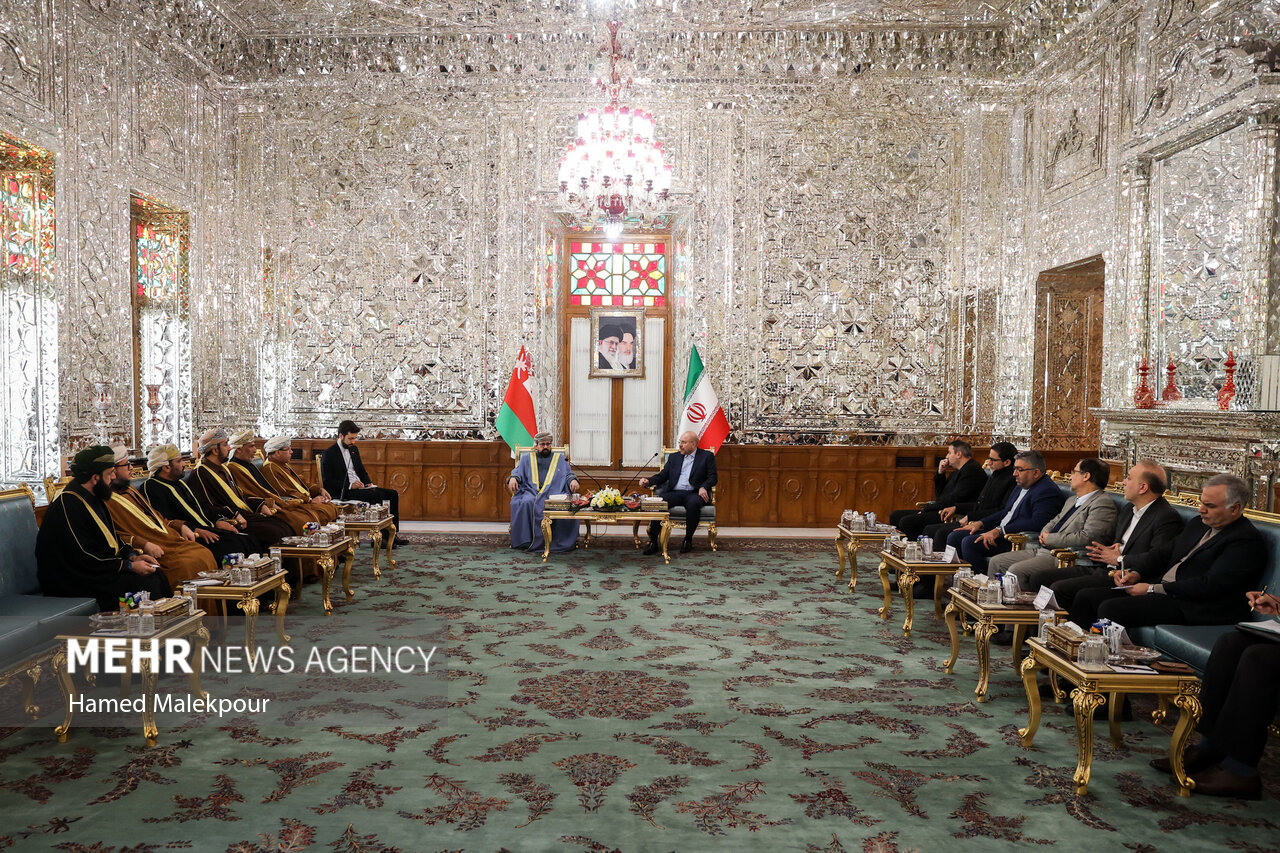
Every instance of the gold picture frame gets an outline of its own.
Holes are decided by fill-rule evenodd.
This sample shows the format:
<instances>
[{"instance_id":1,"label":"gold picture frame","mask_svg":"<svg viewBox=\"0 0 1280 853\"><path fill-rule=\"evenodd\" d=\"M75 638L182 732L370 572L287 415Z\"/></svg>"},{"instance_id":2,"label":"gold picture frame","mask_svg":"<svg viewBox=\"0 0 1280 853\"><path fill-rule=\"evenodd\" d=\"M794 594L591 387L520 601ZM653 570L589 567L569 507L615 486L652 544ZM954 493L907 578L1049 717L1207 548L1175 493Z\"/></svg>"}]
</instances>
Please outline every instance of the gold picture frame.
<instances>
[{"instance_id":1,"label":"gold picture frame","mask_svg":"<svg viewBox=\"0 0 1280 853\"><path fill-rule=\"evenodd\" d=\"M636 309L605 307L596 307L591 309L591 350L589 378L644 378L644 309ZM626 359L628 355L632 358L628 364Z\"/></svg>"}]
</instances>

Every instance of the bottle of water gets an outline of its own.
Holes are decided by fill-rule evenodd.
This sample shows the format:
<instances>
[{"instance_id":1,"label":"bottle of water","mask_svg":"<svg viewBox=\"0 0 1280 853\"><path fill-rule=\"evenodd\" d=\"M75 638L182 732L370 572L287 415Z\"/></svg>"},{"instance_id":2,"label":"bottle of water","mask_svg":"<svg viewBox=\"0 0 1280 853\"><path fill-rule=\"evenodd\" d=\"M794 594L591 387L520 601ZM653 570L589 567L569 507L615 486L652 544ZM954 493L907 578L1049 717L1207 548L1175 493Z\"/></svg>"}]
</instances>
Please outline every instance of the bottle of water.
<instances>
[{"instance_id":1,"label":"bottle of water","mask_svg":"<svg viewBox=\"0 0 1280 853\"><path fill-rule=\"evenodd\" d=\"M156 629L154 613L154 604L148 599L145 598L139 608L140 617L139 626L139 633L144 634L149 634L154 633Z\"/></svg>"}]
</instances>

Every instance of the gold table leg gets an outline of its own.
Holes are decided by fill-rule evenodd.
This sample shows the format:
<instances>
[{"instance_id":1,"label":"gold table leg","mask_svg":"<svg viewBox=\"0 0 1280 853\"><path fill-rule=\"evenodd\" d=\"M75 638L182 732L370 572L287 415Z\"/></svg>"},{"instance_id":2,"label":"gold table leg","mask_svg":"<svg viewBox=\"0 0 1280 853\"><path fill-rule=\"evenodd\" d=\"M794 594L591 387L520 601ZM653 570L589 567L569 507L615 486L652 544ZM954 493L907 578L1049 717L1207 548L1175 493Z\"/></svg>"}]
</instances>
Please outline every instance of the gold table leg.
<instances>
[{"instance_id":1,"label":"gold table leg","mask_svg":"<svg viewBox=\"0 0 1280 853\"><path fill-rule=\"evenodd\" d=\"M375 579L380 578L381 573L380 568L380 558L381 546L383 537L381 531L377 530L371 530L370 534L372 542L372 555L373 567Z\"/></svg>"},{"instance_id":2,"label":"gold table leg","mask_svg":"<svg viewBox=\"0 0 1280 853\"><path fill-rule=\"evenodd\" d=\"M640 549L640 542L638 534L640 523L638 520L633 523L633 545L635 549Z\"/></svg>"},{"instance_id":3,"label":"gold table leg","mask_svg":"<svg viewBox=\"0 0 1280 853\"><path fill-rule=\"evenodd\" d=\"M1192 732L1201 718L1202 708L1198 698L1200 686L1198 682L1182 685L1182 691L1174 698L1173 703L1181 711L1171 739L1169 757L1174 777L1179 786L1178 796L1188 797L1196 784L1186 774L1184 764L1185 748Z\"/></svg>"},{"instance_id":4,"label":"gold table leg","mask_svg":"<svg viewBox=\"0 0 1280 853\"><path fill-rule=\"evenodd\" d=\"M707 526L707 531L710 547L713 552L718 551L717 538L718 530L716 524L713 522Z\"/></svg>"},{"instance_id":5,"label":"gold table leg","mask_svg":"<svg viewBox=\"0 0 1280 853\"><path fill-rule=\"evenodd\" d=\"M282 581L281 585L275 589L275 598L271 608L274 615L277 634L282 644L288 644L292 638L284 632L284 624L291 588L287 582Z\"/></svg>"},{"instance_id":6,"label":"gold table leg","mask_svg":"<svg viewBox=\"0 0 1280 853\"><path fill-rule=\"evenodd\" d=\"M951 644L950 655L944 665L944 672L951 675L958 657L959 647L959 634L957 629L956 618L957 608L953 600L945 609L944 617L949 633Z\"/></svg>"},{"instance_id":7,"label":"gold table leg","mask_svg":"<svg viewBox=\"0 0 1280 853\"><path fill-rule=\"evenodd\" d=\"M844 539L843 534L838 531L835 537L835 543L838 559L838 568L835 580L839 582L843 575L848 554Z\"/></svg>"},{"instance_id":8,"label":"gold table leg","mask_svg":"<svg viewBox=\"0 0 1280 853\"><path fill-rule=\"evenodd\" d=\"M209 695L203 689L201 681L202 677L202 664L204 653L210 638L210 634L207 628L201 625L194 633L195 642L193 648L193 658L191 662L192 671L188 676L189 685L192 695L207 700Z\"/></svg>"},{"instance_id":9,"label":"gold table leg","mask_svg":"<svg viewBox=\"0 0 1280 853\"><path fill-rule=\"evenodd\" d=\"M855 541L851 540L847 545L848 565L850 576L848 587L849 592L853 594L858 578L858 570L857 557L859 550L859 544Z\"/></svg>"},{"instance_id":10,"label":"gold table leg","mask_svg":"<svg viewBox=\"0 0 1280 853\"><path fill-rule=\"evenodd\" d=\"M942 619L944 615L944 608L942 602L942 598L944 590L943 577L940 575L933 575L935 615L938 619Z\"/></svg>"},{"instance_id":11,"label":"gold table leg","mask_svg":"<svg viewBox=\"0 0 1280 853\"><path fill-rule=\"evenodd\" d=\"M19 675L22 685L22 701L25 713L34 720L39 714L39 707L35 702L35 691L42 672L42 665L37 663Z\"/></svg>"},{"instance_id":12,"label":"gold table leg","mask_svg":"<svg viewBox=\"0 0 1280 853\"><path fill-rule=\"evenodd\" d=\"M1112 745L1117 748L1123 746L1123 738L1121 726L1121 719L1122 709L1125 693L1111 693L1109 699L1110 704L1108 710L1109 734Z\"/></svg>"},{"instance_id":13,"label":"gold table leg","mask_svg":"<svg viewBox=\"0 0 1280 853\"><path fill-rule=\"evenodd\" d=\"M903 600L905 613L903 628L904 637L910 637L914 618L914 603L913 588L918 577L909 567L898 572L898 579L899 593Z\"/></svg>"},{"instance_id":14,"label":"gold table leg","mask_svg":"<svg viewBox=\"0 0 1280 853\"><path fill-rule=\"evenodd\" d=\"M65 710L64 721L54 729L58 742L66 743L73 716L71 700L74 690L74 686L68 670L68 663L66 651L64 650L56 653L53 660L53 667L55 678L59 685L63 698Z\"/></svg>"},{"instance_id":15,"label":"gold table leg","mask_svg":"<svg viewBox=\"0 0 1280 853\"><path fill-rule=\"evenodd\" d=\"M1090 778L1093 753L1093 725L1094 711L1107 700L1097 690L1097 682L1085 681L1071 693L1078 736L1078 764L1072 778L1075 783L1075 793L1082 796L1088 793L1088 783Z\"/></svg>"},{"instance_id":16,"label":"gold table leg","mask_svg":"<svg viewBox=\"0 0 1280 853\"><path fill-rule=\"evenodd\" d=\"M245 624L245 645L251 661L256 645L256 623L259 610L259 603L256 597L247 594L235 605L244 612Z\"/></svg>"},{"instance_id":17,"label":"gold table leg","mask_svg":"<svg viewBox=\"0 0 1280 853\"><path fill-rule=\"evenodd\" d=\"M158 729L155 721L156 687L158 676L153 667L149 657L143 656L139 662L140 666L140 673L141 691L143 702L143 731L145 743L149 748L157 745Z\"/></svg>"},{"instance_id":18,"label":"gold table leg","mask_svg":"<svg viewBox=\"0 0 1280 853\"><path fill-rule=\"evenodd\" d=\"M1015 667L1020 659L1020 651L1025 641L1028 626L1023 624L1017 624L1012 627L1012 653Z\"/></svg>"},{"instance_id":19,"label":"gold table leg","mask_svg":"<svg viewBox=\"0 0 1280 853\"><path fill-rule=\"evenodd\" d=\"M542 559L543 563L547 562L550 550L551 536L551 520L544 516L541 522L541 527L544 540L544 549Z\"/></svg>"},{"instance_id":20,"label":"gold table leg","mask_svg":"<svg viewBox=\"0 0 1280 853\"><path fill-rule=\"evenodd\" d=\"M327 615L331 615L333 610L330 595L330 588L335 569L335 561L332 556L326 555L318 559L318 567L320 568L322 576L322 596L324 608Z\"/></svg>"},{"instance_id":21,"label":"gold table leg","mask_svg":"<svg viewBox=\"0 0 1280 853\"><path fill-rule=\"evenodd\" d=\"M978 684L974 691L976 700L980 703L986 702L990 676L990 638L998 631L998 627L991 621L990 617L984 617L975 626L974 631L976 642L979 675Z\"/></svg>"},{"instance_id":22,"label":"gold table leg","mask_svg":"<svg viewBox=\"0 0 1280 853\"><path fill-rule=\"evenodd\" d=\"M344 593L348 602L353 601L355 596L350 584L351 574L355 559L355 548L349 544L347 549L344 553L343 584ZM377 562L375 557L375 578L380 577L380 573L377 568Z\"/></svg>"},{"instance_id":23,"label":"gold table leg","mask_svg":"<svg viewBox=\"0 0 1280 853\"><path fill-rule=\"evenodd\" d=\"M385 538L386 548L386 557L389 569L394 569L398 565L393 555L393 550L397 535L397 529L393 523L388 528ZM381 574L375 565L375 579L380 579Z\"/></svg>"},{"instance_id":24,"label":"gold table leg","mask_svg":"<svg viewBox=\"0 0 1280 853\"><path fill-rule=\"evenodd\" d=\"M1036 672L1039 666L1033 655L1028 655L1021 665L1020 670L1026 693L1029 710L1029 720L1026 727L1019 729L1019 735L1022 745L1029 747L1033 745L1034 737L1040 723L1041 711L1040 695L1036 681Z\"/></svg>"},{"instance_id":25,"label":"gold table leg","mask_svg":"<svg viewBox=\"0 0 1280 853\"><path fill-rule=\"evenodd\" d=\"M1157 725L1161 725L1167 716L1170 705L1169 697L1164 694L1158 695L1158 706L1152 713L1152 721Z\"/></svg>"},{"instance_id":26,"label":"gold table leg","mask_svg":"<svg viewBox=\"0 0 1280 853\"><path fill-rule=\"evenodd\" d=\"M662 522L661 531L661 537L662 553L666 564L670 563L668 548L672 524L669 518Z\"/></svg>"},{"instance_id":27,"label":"gold table leg","mask_svg":"<svg viewBox=\"0 0 1280 853\"><path fill-rule=\"evenodd\" d=\"M882 586L884 601L883 605L879 610L879 614L882 621L886 621L889 616L891 605L891 594L888 575L889 575L889 568L887 562L882 559L878 568L879 575Z\"/></svg>"}]
</instances>

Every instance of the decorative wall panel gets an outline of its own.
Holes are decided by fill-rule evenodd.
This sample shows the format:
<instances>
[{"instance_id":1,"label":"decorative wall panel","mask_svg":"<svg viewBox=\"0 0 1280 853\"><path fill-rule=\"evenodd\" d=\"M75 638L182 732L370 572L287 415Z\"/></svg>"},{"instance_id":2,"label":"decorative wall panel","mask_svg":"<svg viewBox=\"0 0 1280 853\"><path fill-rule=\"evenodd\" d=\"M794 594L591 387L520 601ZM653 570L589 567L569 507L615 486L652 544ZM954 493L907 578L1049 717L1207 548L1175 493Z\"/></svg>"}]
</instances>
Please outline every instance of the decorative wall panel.
<instances>
[{"instance_id":1,"label":"decorative wall panel","mask_svg":"<svg viewBox=\"0 0 1280 853\"><path fill-rule=\"evenodd\" d=\"M1151 357L1156 364L1164 364L1171 355L1178 366L1178 380L1185 398L1213 398L1224 380L1221 365L1230 349L1247 364L1258 351L1261 316L1258 309L1261 294L1252 292L1244 278L1243 229L1251 197L1246 127L1239 126L1158 162L1153 173L1151 332ZM1251 376L1249 367L1240 373Z\"/></svg>"},{"instance_id":2,"label":"decorative wall panel","mask_svg":"<svg viewBox=\"0 0 1280 853\"><path fill-rule=\"evenodd\" d=\"M956 129L905 118L804 124L756 122L751 129L751 150L743 179L762 186L762 206L754 212L761 242L760 297L749 317L756 354L753 386L747 395L744 428L788 431L854 429L870 420L888 427L946 430L954 421L957 399L945 374L955 357L951 319L957 311L951 253L956 230L959 172Z\"/></svg>"},{"instance_id":3,"label":"decorative wall panel","mask_svg":"<svg viewBox=\"0 0 1280 853\"><path fill-rule=\"evenodd\" d=\"M0 93L43 112L51 111L53 59L52 51L53 39L52 0L0 0L0 20L6 24L0 31Z\"/></svg>"}]
</instances>

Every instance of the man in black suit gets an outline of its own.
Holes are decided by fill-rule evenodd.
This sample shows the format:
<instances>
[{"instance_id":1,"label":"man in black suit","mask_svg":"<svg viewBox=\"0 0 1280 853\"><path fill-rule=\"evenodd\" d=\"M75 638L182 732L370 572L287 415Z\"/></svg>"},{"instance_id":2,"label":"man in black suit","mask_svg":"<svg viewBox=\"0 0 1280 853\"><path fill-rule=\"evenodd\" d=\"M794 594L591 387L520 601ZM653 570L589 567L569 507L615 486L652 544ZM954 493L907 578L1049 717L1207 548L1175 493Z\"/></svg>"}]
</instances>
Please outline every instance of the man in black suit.
<instances>
[{"instance_id":1,"label":"man in black suit","mask_svg":"<svg viewBox=\"0 0 1280 853\"><path fill-rule=\"evenodd\" d=\"M1184 525L1181 517L1163 497L1167 487L1167 475L1163 468L1154 462L1143 460L1130 468L1123 481L1124 495L1129 504L1121 510L1116 524L1114 544L1104 545L1096 540L1086 547L1086 553L1094 561L1092 565L1077 566L1078 575L1051 583L1059 607L1070 611L1078 594L1085 589L1106 589L1115 586L1136 583L1151 566L1167 566L1175 538L1181 533Z\"/></svg>"},{"instance_id":2,"label":"man in black suit","mask_svg":"<svg viewBox=\"0 0 1280 853\"><path fill-rule=\"evenodd\" d=\"M910 540L918 539L926 527L941 522L940 510L964 502L975 501L987 480L982 467L973 457L971 445L964 440L956 440L950 443L947 454L940 462L934 477L934 491L936 499L917 509L907 509L895 510L890 514L889 523L900 530ZM947 472L956 472L949 476Z\"/></svg>"},{"instance_id":3,"label":"man in black suit","mask_svg":"<svg viewBox=\"0 0 1280 853\"><path fill-rule=\"evenodd\" d=\"M938 511L942 523L926 527L923 534L934 538L934 551L941 552L945 549L948 537L951 532L968 523L971 518L982 518L1003 506L1015 484L1012 467L1017 451L1016 446L1008 442L997 442L990 447L986 467L991 471L976 500L962 501L950 506L944 506ZM928 598L932 597L931 586Z\"/></svg>"},{"instance_id":4,"label":"man in black suit","mask_svg":"<svg viewBox=\"0 0 1280 853\"><path fill-rule=\"evenodd\" d=\"M1087 630L1097 618L1106 617L1128 628L1164 624L1205 625L1228 624L1247 618L1250 612L1244 595L1257 583L1268 559L1261 534L1242 513L1250 494L1247 485L1236 476L1221 474L1207 480L1202 490L1198 519L1190 521L1175 541L1167 564L1149 565L1140 575L1140 580L1124 589L1086 589L1076 596L1070 619Z\"/></svg>"},{"instance_id":5,"label":"man in black suit","mask_svg":"<svg viewBox=\"0 0 1280 853\"><path fill-rule=\"evenodd\" d=\"M1267 635L1237 628L1219 637L1206 664L1201 695L1203 714L1198 727L1204 736L1199 745L1186 748L1184 768L1195 782L1195 793L1255 800L1262 798L1258 769L1271 724L1280 705L1280 644ZM1253 611L1272 616L1280 615L1280 598L1257 590L1246 593L1246 601ZM1154 759L1150 765L1163 772L1171 773L1169 759Z\"/></svg>"},{"instance_id":6,"label":"man in black suit","mask_svg":"<svg viewBox=\"0 0 1280 853\"><path fill-rule=\"evenodd\" d=\"M351 420L343 420L338 427L338 441L321 454L321 476L324 489L336 499L373 503L390 502L390 509L396 529L400 531L401 525L398 507L399 495L396 490L376 486L369 481L369 477L361 461L357 445L360 427ZM393 547L400 545L398 535Z\"/></svg>"},{"instance_id":7,"label":"man in black suit","mask_svg":"<svg viewBox=\"0 0 1280 853\"><path fill-rule=\"evenodd\" d=\"M686 510L685 537L680 549L681 554L692 550L693 535L700 521L701 510L710 501L710 490L718 483L714 452L698 448L698 435L689 430L679 437L679 453L669 455L663 470L652 478L641 478L638 483L641 487L669 485L669 489L662 493L669 507L684 506ZM649 529L650 544L644 553L650 556L660 551L659 537L661 526L659 522L652 522Z\"/></svg>"}]
</instances>

